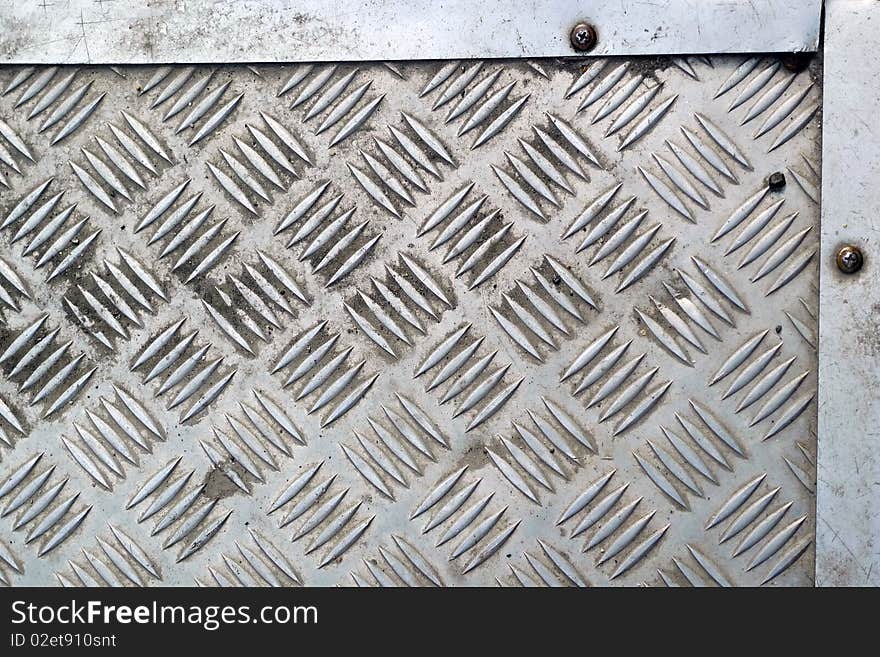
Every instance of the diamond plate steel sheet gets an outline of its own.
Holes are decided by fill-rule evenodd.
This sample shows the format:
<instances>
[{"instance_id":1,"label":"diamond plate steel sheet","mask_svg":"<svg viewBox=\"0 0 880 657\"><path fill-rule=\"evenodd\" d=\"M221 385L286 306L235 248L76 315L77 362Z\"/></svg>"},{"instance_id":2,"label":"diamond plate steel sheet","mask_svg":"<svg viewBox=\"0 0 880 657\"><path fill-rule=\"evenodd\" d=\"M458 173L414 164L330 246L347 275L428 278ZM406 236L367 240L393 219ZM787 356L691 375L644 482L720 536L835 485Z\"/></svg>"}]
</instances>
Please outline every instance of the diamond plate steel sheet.
<instances>
[{"instance_id":1,"label":"diamond plate steel sheet","mask_svg":"<svg viewBox=\"0 0 880 657\"><path fill-rule=\"evenodd\" d=\"M710 57L239 66L0 67L0 581L9 585L640 585L806 585L813 584L821 61L795 72L775 57Z\"/></svg>"}]
</instances>

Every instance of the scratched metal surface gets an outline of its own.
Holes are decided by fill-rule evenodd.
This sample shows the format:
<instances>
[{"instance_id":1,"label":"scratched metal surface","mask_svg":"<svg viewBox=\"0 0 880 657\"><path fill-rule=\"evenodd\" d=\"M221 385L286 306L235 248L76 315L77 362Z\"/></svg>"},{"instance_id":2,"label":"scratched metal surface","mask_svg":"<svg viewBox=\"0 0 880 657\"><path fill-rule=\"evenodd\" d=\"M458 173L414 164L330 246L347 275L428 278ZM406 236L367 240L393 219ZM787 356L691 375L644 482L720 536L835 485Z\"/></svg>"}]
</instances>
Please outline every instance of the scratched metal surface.
<instances>
[{"instance_id":1,"label":"scratched metal surface","mask_svg":"<svg viewBox=\"0 0 880 657\"><path fill-rule=\"evenodd\" d=\"M0 61L12 64L153 64L311 62L519 57L546 57L575 55L569 37L572 28L584 19L596 25L600 36L592 55L650 55L704 53L720 54L816 51L819 41L822 0L750 0L744 3L727 0L627 0L533 0L513 3L506 0L482 0L477 15L473 0L348 0L182 0L154 2L135 0L5 0L0 16Z\"/></svg>"},{"instance_id":2,"label":"scratched metal surface","mask_svg":"<svg viewBox=\"0 0 880 657\"><path fill-rule=\"evenodd\" d=\"M880 554L875 548L880 538L880 495L875 484L880 478L880 460L876 457L880 436L874 429L880 418L880 397L872 391L880 368L880 345L877 319L880 308L880 292L876 285L876 246L880 231L880 195L867 178L880 167L880 142L858 117L867 116L880 102L880 91L865 82L880 70L870 55L880 43L880 36L868 28L880 18L880 5L862 0L855 2L833 0L827 4L826 68L832 87L826 89L831 103L825 107L827 122L823 140L823 155L828 171L841 171L842 175L828 175L823 182L822 237L823 261L832 263L843 243L857 244L867 255L863 269L853 276L844 275L831 265L821 272L821 375L818 459L821 483L817 496L818 530L817 584L821 586L880 586ZM866 308L868 321L851 321ZM868 394L852 394L853 387Z\"/></svg>"},{"instance_id":3,"label":"scratched metal surface","mask_svg":"<svg viewBox=\"0 0 880 657\"><path fill-rule=\"evenodd\" d=\"M814 571L817 278L821 63L794 74L770 56L337 65L0 69L0 282L3 323L0 332L0 582L11 585L253 585L812 584ZM774 171L786 175L784 187L768 187Z\"/></svg>"}]
</instances>

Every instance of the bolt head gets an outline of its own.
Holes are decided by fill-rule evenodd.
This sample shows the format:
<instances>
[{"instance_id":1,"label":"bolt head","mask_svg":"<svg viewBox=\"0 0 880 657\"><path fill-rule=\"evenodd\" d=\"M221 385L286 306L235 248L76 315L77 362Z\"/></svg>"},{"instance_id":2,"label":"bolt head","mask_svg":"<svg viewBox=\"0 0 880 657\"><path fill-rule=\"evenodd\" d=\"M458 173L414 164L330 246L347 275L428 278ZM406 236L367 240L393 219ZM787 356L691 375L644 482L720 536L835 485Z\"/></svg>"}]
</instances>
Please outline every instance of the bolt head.
<instances>
[{"instance_id":1,"label":"bolt head","mask_svg":"<svg viewBox=\"0 0 880 657\"><path fill-rule=\"evenodd\" d=\"M778 191L784 188L786 184L786 180L785 175L781 172L778 171L771 174L768 178L768 186L771 191Z\"/></svg>"},{"instance_id":2,"label":"bolt head","mask_svg":"<svg viewBox=\"0 0 880 657\"><path fill-rule=\"evenodd\" d=\"M840 271L846 274L853 274L859 271L862 267L864 260L863 254L859 248L851 245L846 245L841 247L837 254L836 261L838 267Z\"/></svg>"},{"instance_id":3,"label":"bolt head","mask_svg":"<svg viewBox=\"0 0 880 657\"><path fill-rule=\"evenodd\" d=\"M572 30L570 36L570 40L573 48L578 51L585 52L592 50L596 45L598 37L595 27L587 23L578 23Z\"/></svg>"}]
</instances>

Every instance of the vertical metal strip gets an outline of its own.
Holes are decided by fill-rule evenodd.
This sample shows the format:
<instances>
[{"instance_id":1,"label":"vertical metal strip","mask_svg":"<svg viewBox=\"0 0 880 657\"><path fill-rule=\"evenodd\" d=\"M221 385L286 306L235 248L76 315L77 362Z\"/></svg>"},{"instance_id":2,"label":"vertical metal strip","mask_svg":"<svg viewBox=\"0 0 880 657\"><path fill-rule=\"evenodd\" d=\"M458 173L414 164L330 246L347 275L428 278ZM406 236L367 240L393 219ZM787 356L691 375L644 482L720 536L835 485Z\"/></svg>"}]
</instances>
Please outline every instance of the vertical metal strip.
<instances>
[{"instance_id":1,"label":"vertical metal strip","mask_svg":"<svg viewBox=\"0 0 880 657\"><path fill-rule=\"evenodd\" d=\"M880 4L869 0L830 0L826 3L822 210L822 257L820 303L820 360L817 515L817 585L880 585L880 393L877 386L880 369L880 288L877 265L880 260L880 126L877 118L880 96L877 80L880 67L875 55L880 45ZM863 250L866 262L859 272L846 275L834 264L839 249L849 243Z\"/></svg>"}]
</instances>

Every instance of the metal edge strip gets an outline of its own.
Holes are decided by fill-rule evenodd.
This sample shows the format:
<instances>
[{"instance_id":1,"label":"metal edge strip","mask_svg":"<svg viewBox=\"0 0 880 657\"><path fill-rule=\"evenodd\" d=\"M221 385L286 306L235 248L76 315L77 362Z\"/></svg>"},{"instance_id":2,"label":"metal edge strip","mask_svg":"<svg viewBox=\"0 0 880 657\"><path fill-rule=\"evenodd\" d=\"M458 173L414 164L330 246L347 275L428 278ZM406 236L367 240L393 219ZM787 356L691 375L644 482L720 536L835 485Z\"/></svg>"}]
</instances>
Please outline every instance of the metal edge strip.
<instances>
[{"instance_id":1,"label":"metal edge strip","mask_svg":"<svg viewBox=\"0 0 880 657\"><path fill-rule=\"evenodd\" d=\"M827 0L825 12L823 150L820 298L816 585L822 586L880 586L880 380L880 279L877 274L880 257L880 125L876 116L880 103L880 64L875 56L880 46L880 4L873 0ZM862 250L865 263L857 273L845 274L836 266L837 253L846 244Z\"/></svg>"},{"instance_id":2,"label":"metal edge strip","mask_svg":"<svg viewBox=\"0 0 880 657\"><path fill-rule=\"evenodd\" d=\"M234 63L545 57L578 55L570 40L573 27L583 21L595 26L598 37L589 55L654 55L816 51L818 44L822 0L754 0L735 2L728 0L630 0L536 0L525 4L506 0L448 0L441 3L434 0L254 0L245 3L228 0L178 0L174 2L146 2L123 0L73 0L63 3L11 1L0 10L0 61L6 64L95 64Z\"/></svg>"}]
</instances>

